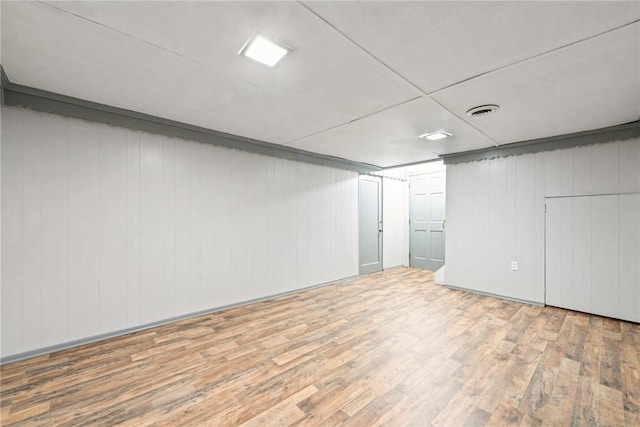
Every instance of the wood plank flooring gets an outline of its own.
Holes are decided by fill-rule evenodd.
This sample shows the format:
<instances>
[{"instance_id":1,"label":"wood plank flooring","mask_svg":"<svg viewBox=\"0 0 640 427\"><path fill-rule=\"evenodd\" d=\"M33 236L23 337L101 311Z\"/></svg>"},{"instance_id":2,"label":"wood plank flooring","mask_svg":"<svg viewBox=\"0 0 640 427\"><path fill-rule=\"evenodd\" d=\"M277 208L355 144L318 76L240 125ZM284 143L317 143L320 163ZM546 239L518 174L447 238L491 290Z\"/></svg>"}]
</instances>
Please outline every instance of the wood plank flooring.
<instances>
[{"instance_id":1,"label":"wood plank flooring","mask_svg":"<svg viewBox=\"0 0 640 427\"><path fill-rule=\"evenodd\" d=\"M1 366L1 425L46 425L67 426L96 425L235 426L342 425L365 426L464 426L501 425L604 426L640 426L640 325L549 307L543 308L447 289L433 284L433 273L404 268L348 280L304 292L207 315L97 343Z\"/></svg>"}]
</instances>

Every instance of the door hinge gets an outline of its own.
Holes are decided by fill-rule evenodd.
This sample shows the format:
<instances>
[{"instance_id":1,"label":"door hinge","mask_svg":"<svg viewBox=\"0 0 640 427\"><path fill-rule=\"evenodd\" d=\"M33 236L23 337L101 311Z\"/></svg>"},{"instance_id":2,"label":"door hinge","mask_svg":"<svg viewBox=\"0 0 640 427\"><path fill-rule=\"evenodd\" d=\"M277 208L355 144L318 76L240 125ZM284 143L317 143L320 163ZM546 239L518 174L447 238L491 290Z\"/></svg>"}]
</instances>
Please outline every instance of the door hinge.
<instances>
[{"instance_id":1,"label":"door hinge","mask_svg":"<svg viewBox=\"0 0 640 427\"><path fill-rule=\"evenodd\" d=\"M547 206L545 203L544 207L544 211L546 214L547 210Z\"/></svg>"}]
</instances>

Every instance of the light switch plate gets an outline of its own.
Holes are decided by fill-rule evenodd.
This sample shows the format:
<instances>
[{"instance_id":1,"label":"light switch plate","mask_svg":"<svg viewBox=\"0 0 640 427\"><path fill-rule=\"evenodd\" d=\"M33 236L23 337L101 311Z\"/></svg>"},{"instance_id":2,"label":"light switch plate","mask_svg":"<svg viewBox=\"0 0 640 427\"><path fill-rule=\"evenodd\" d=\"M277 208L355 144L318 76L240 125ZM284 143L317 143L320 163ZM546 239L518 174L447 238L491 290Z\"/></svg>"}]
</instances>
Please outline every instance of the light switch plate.
<instances>
[{"instance_id":1,"label":"light switch plate","mask_svg":"<svg viewBox=\"0 0 640 427\"><path fill-rule=\"evenodd\" d=\"M518 271L519 265L518 266L518 261L512 261L511 264L511 270L514 271Z\"/></svg>"}]
</instances>

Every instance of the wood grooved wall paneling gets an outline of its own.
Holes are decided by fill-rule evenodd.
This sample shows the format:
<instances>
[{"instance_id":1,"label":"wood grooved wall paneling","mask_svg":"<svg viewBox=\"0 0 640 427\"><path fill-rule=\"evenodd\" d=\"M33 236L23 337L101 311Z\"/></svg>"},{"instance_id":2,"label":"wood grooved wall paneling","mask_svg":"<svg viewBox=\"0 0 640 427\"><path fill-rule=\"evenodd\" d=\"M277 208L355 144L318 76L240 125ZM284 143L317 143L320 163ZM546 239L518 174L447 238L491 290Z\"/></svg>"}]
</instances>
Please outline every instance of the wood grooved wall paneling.
<instances>
[{"instance_id":1,"label":"wood grooved wall paneling","mask_svg":"<svg viewBox=\"0 0 640 427\"><path fill-rule=\"evenodd\" d=\"M286 160L13 107L2 106L2 358L192 313L312 286L357 274L357 173L349 171Z\"/></svg>"}]
</instances>

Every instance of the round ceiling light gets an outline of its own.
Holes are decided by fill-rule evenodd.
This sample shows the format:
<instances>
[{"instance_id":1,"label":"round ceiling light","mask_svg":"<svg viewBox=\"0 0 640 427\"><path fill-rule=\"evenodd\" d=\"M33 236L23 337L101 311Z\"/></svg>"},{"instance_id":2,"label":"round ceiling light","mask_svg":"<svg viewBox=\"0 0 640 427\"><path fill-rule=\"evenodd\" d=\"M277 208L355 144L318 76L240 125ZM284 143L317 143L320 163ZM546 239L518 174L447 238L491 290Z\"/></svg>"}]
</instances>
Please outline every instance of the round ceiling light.
<instances>
[{"instance_id":1,"label":"round ceiling light","mask_svg":"<svg viewBox=\"0 0 640 427\"><path fill-rule=\"evenodd\" d=\"M494 104L490 104L486 105L483 105L472 108L467 111L466 114L473 117L482 116L487 115L493 113L499 109L499 106Z\"/></svg>"}]
</instances>

